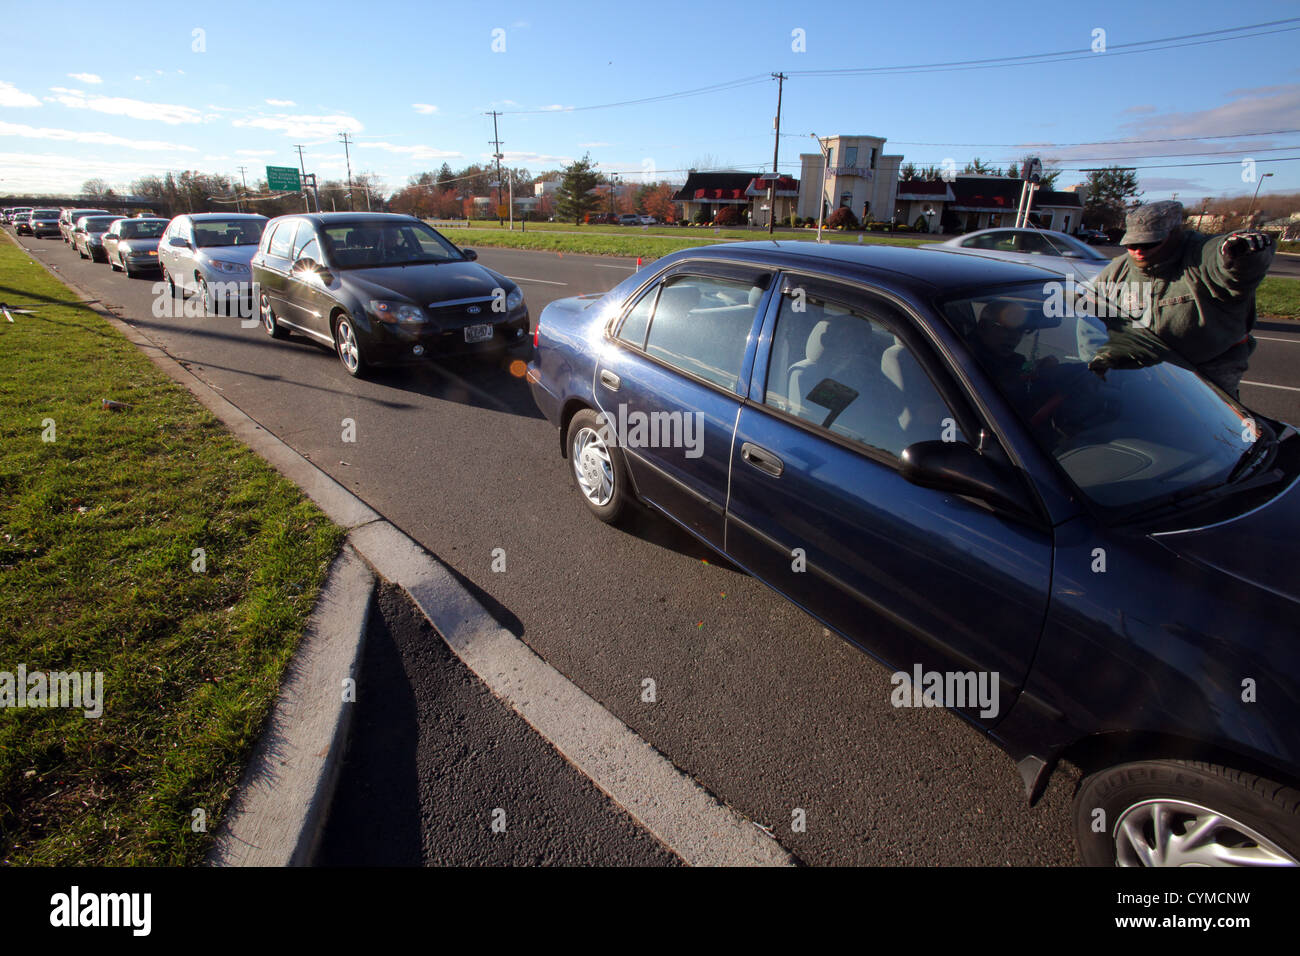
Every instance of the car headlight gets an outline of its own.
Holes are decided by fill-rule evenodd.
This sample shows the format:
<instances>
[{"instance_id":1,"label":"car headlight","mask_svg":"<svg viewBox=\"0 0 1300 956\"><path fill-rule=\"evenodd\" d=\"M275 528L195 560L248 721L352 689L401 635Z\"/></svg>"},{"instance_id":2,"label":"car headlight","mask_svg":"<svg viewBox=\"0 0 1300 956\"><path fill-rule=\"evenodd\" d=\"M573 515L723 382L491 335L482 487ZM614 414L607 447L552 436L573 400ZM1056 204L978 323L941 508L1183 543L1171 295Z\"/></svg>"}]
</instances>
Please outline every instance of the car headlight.
<instances>
[{"instance_id":1,"label":"car headlight","mask_svg":"<svg viewBox=\"0 0 1300 956\"><path fill-rule=\"evenodd\" d=\"M248 265L241 263L215 259L210 261L212 266L216 271L226 274L248 274L250 270Z\"/></svg>"},{"instance_id":2,"label":"car headlight","mask_svg":"<svg viewBox=\"0 0 1300 956\"><path fill-rule=\"evenodd\" d=\"M377 319L384 322L423 323L427 321L427 317L419 307L413 304L384 300L369 300L369 311Z\"/></svg>"},{"instance_id":3,"label":"car headlight","mask_svg":"<svg viewBox=\"0 0 1300 956\"><path fill-rule=\"evenodd\" d=\"M522 306L524 300L524 296L521 290L517 288L507 296L506 303L507 311L513 311Z\"/></svg>"}]
</instances>

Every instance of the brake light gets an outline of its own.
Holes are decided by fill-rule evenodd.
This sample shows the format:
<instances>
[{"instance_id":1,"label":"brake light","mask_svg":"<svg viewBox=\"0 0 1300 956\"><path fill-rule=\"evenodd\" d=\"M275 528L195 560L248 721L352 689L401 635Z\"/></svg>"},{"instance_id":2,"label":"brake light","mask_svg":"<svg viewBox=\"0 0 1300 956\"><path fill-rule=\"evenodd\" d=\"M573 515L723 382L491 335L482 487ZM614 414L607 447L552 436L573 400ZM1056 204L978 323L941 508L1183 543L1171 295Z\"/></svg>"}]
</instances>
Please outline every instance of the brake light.
<instances>
[{"instance_id":1,"label":"brake light","mask_svg":"<svg viewBox=\"0 0 1300 956\"><path fill-rule=\"evenodd\" d=\"M533 343L534 350L539 347L540 325L540 318L534 330Z\"/></svg>"}]
</instances>

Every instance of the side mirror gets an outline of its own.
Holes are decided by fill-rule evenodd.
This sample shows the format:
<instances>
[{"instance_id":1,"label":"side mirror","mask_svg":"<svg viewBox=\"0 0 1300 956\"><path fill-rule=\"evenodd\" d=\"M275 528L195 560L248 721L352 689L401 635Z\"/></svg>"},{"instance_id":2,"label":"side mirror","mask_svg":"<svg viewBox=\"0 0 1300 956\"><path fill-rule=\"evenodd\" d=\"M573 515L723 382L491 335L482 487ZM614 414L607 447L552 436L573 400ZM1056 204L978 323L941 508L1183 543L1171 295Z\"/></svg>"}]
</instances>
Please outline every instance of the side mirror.
<instances>
[{"instance_id":1,"label":"side mirror","mask_svg":"<svg viewBox=\"0 0 1300 956\"><path fill-rule=\"evenodd\" d=\"M332 278L328 269L321 263L309 257L297 259L291 268L292 272L300 275L309 273L314 275L322 281L327 282Z\"/></svg>"},{"instance_id":2,"label":"side mirror","mask_svg":"<svg viewBox=\"0 0 1300 956\"><path fill-rule=\"evenodd\" d=\"M997 465L966 443L928 440L910 445L902 451L900 473L908 481L919 486L978 498L996 506L1024 514L1023 493L1018 481L1002 467Z\"/></svg>"},{"instance_id":3,"label":"side mirror","mask_svg":"<svg viewBox=\"0 0 1300 956\"><path fill-rule=\"evenodd\" d=\"M461 251L464 257L468 261L476 261L478 257L477 252L470 248L463 248Z\"/></svg>"},{"instance_id":4,"label":"side mirror","mask_svg":"<svg viewBox=\"0 0 1300 956\"><path fill-rule=\"evenodd\" d=\"M190 242L186 239L182 237L174 237L169 240L169 246L184 248L190 248Z\"/></svg>"}]
</instances>

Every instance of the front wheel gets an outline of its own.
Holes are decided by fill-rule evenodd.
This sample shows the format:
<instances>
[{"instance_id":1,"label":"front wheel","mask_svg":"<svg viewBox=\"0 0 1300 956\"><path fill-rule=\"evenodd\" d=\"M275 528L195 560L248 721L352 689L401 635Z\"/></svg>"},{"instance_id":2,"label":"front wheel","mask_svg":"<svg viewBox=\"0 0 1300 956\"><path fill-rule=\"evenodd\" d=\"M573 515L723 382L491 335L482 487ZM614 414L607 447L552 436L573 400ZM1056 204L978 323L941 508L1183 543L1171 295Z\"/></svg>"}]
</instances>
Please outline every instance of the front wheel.
<instances>
[{"instance_id":1,"label":"front wheel","mask_svg":"<svg viewBox=\"0 0 1300 956\"><path fill-rule=\"evenodd\" d=\"M345 314L340 316L335 322L334 337L336 352L346 371L353 377L361 378L367 373L367 367L362 352L356 329L350 317Z\"/></svg>"},{"instance_id":2,"label":"front wheel","mask_svg":"<svg viewBox=\"0 0 1300 956\"><path fill-rule=\"evenodd\" d=\"M261 294L259 301L259 308L264 329L273 339L283 339L288 338L289 334L288 330L280 326L277 321L267 294Z\"/></svg>"},{"instance_id":3,"label":"front wheel","mask_svg":"<svg viewBox=\"0 0 1300 956\"><path fill-rule=\"evenodd\" d=\"M1089 865L1135 867L1178 866L1300 866L1300 791L1255 775L1205 763L1176 760L1153 760L1123 764L1086 777L1075 800L1075 835L1083 861Z\"/></svg>"},{"instance_id":4,"label":"front wheel","mask_svg":"<svg viewBox=\"0 0 1300 956\"><path fill-rule=\"evenodd\" d=\"M575 414L569 425L566 442L574 484L592 513L602 521L613 524L620 520L626 510L629 497L627 473L621 451L614 442L609 441L609 430L595 412L588 408Z\"/></svg>"}]
</instances>

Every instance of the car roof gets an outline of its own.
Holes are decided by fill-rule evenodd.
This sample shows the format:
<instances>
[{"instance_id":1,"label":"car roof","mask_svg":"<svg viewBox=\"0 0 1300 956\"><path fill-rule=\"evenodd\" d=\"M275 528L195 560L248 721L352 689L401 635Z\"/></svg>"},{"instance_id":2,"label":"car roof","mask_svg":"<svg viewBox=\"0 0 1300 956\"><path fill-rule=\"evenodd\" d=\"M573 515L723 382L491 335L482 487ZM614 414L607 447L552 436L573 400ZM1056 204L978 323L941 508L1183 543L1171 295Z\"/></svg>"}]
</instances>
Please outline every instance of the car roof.
<instances>
[{"instance_id":1,"label":"car roof","mask_svg":"<svg viewBox=\"0 0 1300 956\"><path fill-rule=\"evenodd\" d=\"M327 213L308 213L288 214L280 218L292 218L305 219L317 225L328 225L341 222L423 221L413 216L391 213L336 211Z\"/></svg>"},{"instance_id":2,"label":"car roof","mask_svg":"<svg viewBox=\"0 0 1300 956\"><path fill-rule=\"evenodd\" d=\"M201 213L199 214L187 214L187 218L195 222L238 220L265 221L268 217L258 214L228 213Z\"/></svg>"},{"instance_id":3,"label":"car roof","mask_svg":"<svg viewBox=\"0 0 1300 956\"><path fill-rule=\"evenodd\" d=\"M674 255L704 258L739 258L776 267L815 269L849 278L873 276L895 286L907 287L922 296L977 286L1059 279L1059 273L1026 264L930 250L875 244L817 243L813 241L770 240L719 244L681 252Z\"/></svg>"}]
</instances>

